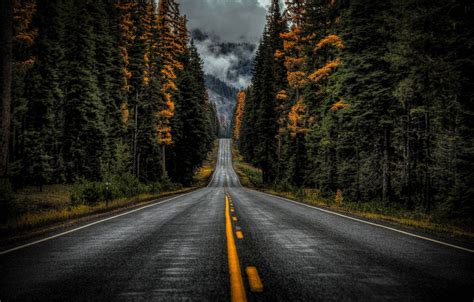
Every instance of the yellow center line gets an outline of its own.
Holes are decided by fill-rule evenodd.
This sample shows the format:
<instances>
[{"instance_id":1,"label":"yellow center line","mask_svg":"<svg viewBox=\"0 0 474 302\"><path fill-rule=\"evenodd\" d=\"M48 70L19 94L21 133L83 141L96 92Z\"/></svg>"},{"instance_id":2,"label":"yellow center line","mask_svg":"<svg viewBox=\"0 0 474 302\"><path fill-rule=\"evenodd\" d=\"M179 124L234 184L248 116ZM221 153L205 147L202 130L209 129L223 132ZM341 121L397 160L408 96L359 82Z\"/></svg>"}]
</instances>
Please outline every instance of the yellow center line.
<instances>
[{"instance_id":1,"label":"yellow center line","mask_svg":"<svg viewBox=\"0 0 474 302\"><path fill-rule=\"evenodd\" d=\"M226 193L226 207L225 211L226 219L226 231L228 254L228 258L230 278L231 288L231 301L236 302L247 301L243 280L241 272L239 260L233 234L229 208L229 199Z\"/></svg>"},{"instance_id":2,"label":"yellow center line","mask_svg":"<svg viewBox=\"0 0 474 302\"><path fill-rule=\"evenodd\" d=\"M236 233L236 237L239 239L243 239L244 238L243 233L242 231L237 231Z\"/></svg>"},{"instance_id":3,"label":"yellow center line","mask_svg":"<svg viewBox=\"0 0 474 302\"><path fill-rule=\"evenodd\" d=\"M246 268L246 272L248 277L249 282L251 291L254 292L263 292L263 285L258 273L256 267L250 266Z\"/></svg>"},{"instance_id":4,"label":"yellow center line","mask_svg":"<svg viewBox=\"0 0 474 302\"><path fill-rule=\"evenodd\" d=\"M237 222L236 221L238 220L237 217L232 217L233 221Z\"/></svg>"}]
</instances>

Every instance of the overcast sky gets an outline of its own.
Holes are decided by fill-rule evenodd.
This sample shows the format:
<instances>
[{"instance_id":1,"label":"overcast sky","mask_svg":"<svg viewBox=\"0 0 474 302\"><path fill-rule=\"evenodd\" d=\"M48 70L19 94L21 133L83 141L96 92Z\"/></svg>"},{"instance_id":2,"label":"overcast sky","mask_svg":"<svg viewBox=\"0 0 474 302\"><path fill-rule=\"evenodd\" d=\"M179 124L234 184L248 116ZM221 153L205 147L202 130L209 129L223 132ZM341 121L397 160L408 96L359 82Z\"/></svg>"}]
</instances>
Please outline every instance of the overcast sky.
<instances>
[{"instance_id":1,"label":"overcast sky","mask_svg":"<svg viewBox=\"0 0 474 302\"><path fill-rule=\"evenodd\" d=\"M209 33L214 33L219 36L222 40L232 42L238 42L242 41L249 42L258 42L261 36L265 24L266 8L269 4L271 0L179 0L181 12L187 15L189 21L188 28L191 29L198 28Z\"/></svg>"}]
</instances>

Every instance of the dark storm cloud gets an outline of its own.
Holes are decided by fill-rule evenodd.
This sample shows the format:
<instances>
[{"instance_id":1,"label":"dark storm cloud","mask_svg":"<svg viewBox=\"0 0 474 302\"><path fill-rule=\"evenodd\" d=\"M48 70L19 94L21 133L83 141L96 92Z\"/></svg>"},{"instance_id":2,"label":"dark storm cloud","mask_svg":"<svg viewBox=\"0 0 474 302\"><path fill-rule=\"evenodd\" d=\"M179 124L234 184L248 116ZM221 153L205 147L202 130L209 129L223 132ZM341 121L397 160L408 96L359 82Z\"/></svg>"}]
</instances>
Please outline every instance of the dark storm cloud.
<instances>
[{"instance_id":1,"label":"dark storm cloud","mask_svg":"<svg viewBox=\"0 0 474 302\"><path fill-rule=\"evenodd\" d=\"M182 13L187 15L189 21L188 26L191 30L197 28L205 32L217 34L222 41L239 42L247 42L256 43L260 39L265 23L266 9L262 6L266 5L269 0L179 0Z\"/></svg>"}]
</instances>

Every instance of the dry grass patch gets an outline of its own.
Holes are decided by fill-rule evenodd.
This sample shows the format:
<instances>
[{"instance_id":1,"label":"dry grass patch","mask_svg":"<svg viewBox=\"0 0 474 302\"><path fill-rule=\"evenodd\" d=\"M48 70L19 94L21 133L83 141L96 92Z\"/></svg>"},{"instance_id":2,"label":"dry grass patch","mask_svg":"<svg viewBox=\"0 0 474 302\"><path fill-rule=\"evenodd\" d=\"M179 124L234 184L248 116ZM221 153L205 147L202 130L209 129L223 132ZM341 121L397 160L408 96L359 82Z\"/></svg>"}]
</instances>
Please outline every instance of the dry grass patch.
<instances>
[{"instance_id":1,"label":"dry grass patch","mask_svg":"<svg viewBox=\"0 0 474 302\"><path fill-rule=\"evenodd\" d=\"M152 201L159 198L181 193L189 192L192 188L185 188L183 189L155 194L141 194L132 198L123 198L111 201L107 205L103 201L93 205L79 204L75 205L69 202L65 203L58 203L56 209L43 210L45 209L34 211L30 210L10 219L5 224L0 227L0 233L5 234L10 234L18 232L31 230L37 228L56 223L65 222L71 220L76 219L95 214L99 214L118 209L138 205L145 202ZM54 188L47 188L52 192Z\"/></svg>"},{"instance_id":2,"label":"dry grass patch","mask_svg":"<svg viewBox=\"0 0 474 302\"><path fill-rule=\"evenodd\" d=\"M305 189L305 195L303 199L292 192L281 192L267 188L262 190L264 192L319 207L333 210L340 212L351 214L364 218L375 220L384 221L405 226L417 228L449 235L470 238L474 238L474 231L453 224L448 221L444 223L433 221L433 217L429 214L418 211L409 210L401 208L390 207L381 203L372 202L368 203L343 202L339 203L319 197L319 193L314 193L318 190ZM307 196L306 192L313 192Z\"/></svg>"},{"instance_id":3,"label":"dry grass patch","mask_svg":"<svg viewBox=\"0 0 474 302\"><path fill-rule=\"evenodd\" d=\"M217 139L214 143L212 150L209 153L207 158L203 163L202 167L197 170L194 177L194 185L197 187L206 186L210 180L211 177L215 169L216 164L217 160L219 145L218 141Z\"/></svg>"},{"instance_id":4,"label":"dry grass patch","mask_svg":"<svg viewBox=\"0 0 474 302\"><path fill-rule=\"evenodd\" d=\"M245 162L243 156L238 152L237 148L233 147L232 150L232 157L233 161L234 169L239 178L242 185L246 187L250 187L255 188L262 187L262 174L261 170Z\"/></svg>"}]
</instances>

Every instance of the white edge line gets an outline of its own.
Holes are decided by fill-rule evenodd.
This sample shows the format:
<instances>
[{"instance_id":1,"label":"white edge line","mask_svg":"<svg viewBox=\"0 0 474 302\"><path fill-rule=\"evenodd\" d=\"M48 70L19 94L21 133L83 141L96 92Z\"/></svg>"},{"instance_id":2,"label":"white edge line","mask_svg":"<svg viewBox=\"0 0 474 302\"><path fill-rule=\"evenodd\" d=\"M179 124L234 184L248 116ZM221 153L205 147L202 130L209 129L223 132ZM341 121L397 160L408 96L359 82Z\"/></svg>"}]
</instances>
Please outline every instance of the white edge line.
<instances>
[{"instance_id":1,"label":"white edge line","mask_svg":"<svg viewBox=\"0 0 474 302\"><path fill-rule=\"evenodd\" d=\"M461 250L472 253L474 253L474 250L455 245L444 242L426 237L407 232L386 226L379 224L348 216L342 214L327 210L317 207L294 201L289 199L274 195L259 191L247 188L247 189L252 191L270 196L279 199L291 202L298 205L307 207L338 216L346 218L352 220L375 226L386 229L406 235L417 238L429 241Z\"/></svg>"},{"instance_id":2,"label":"white edge line","mask_svg":"<svg viewBox=\"0 0 474 302\"><path fill-rule=\"evenodd\" d=\"M67 231L48 237L38 240L6 250L0 252L0 255L3 255L31 246L47 241L78 231L85 228L114 219L123 216L128 215L135 212L143 210L147 208L157 206L173 200L187 195L197 191L193 191L183 194L164 200L155 202L151 204L131 210L127 212L123 213L110 217L96 221L74 229Z\"/></svg>"},{"instance_id":3,"label":"white edge line","mask_svg":"<svg viewBox=\"0 0 474 302\"><path fill-rule=\"evenodd\" d=\"M217 171L217 164L219 160L220 152L220 138L219 140L218 152L217 156L216 165L213 172L212 177L207 186L205 187L210 187L215 177L215 175Z\"/></svg>"}]
</instances>

